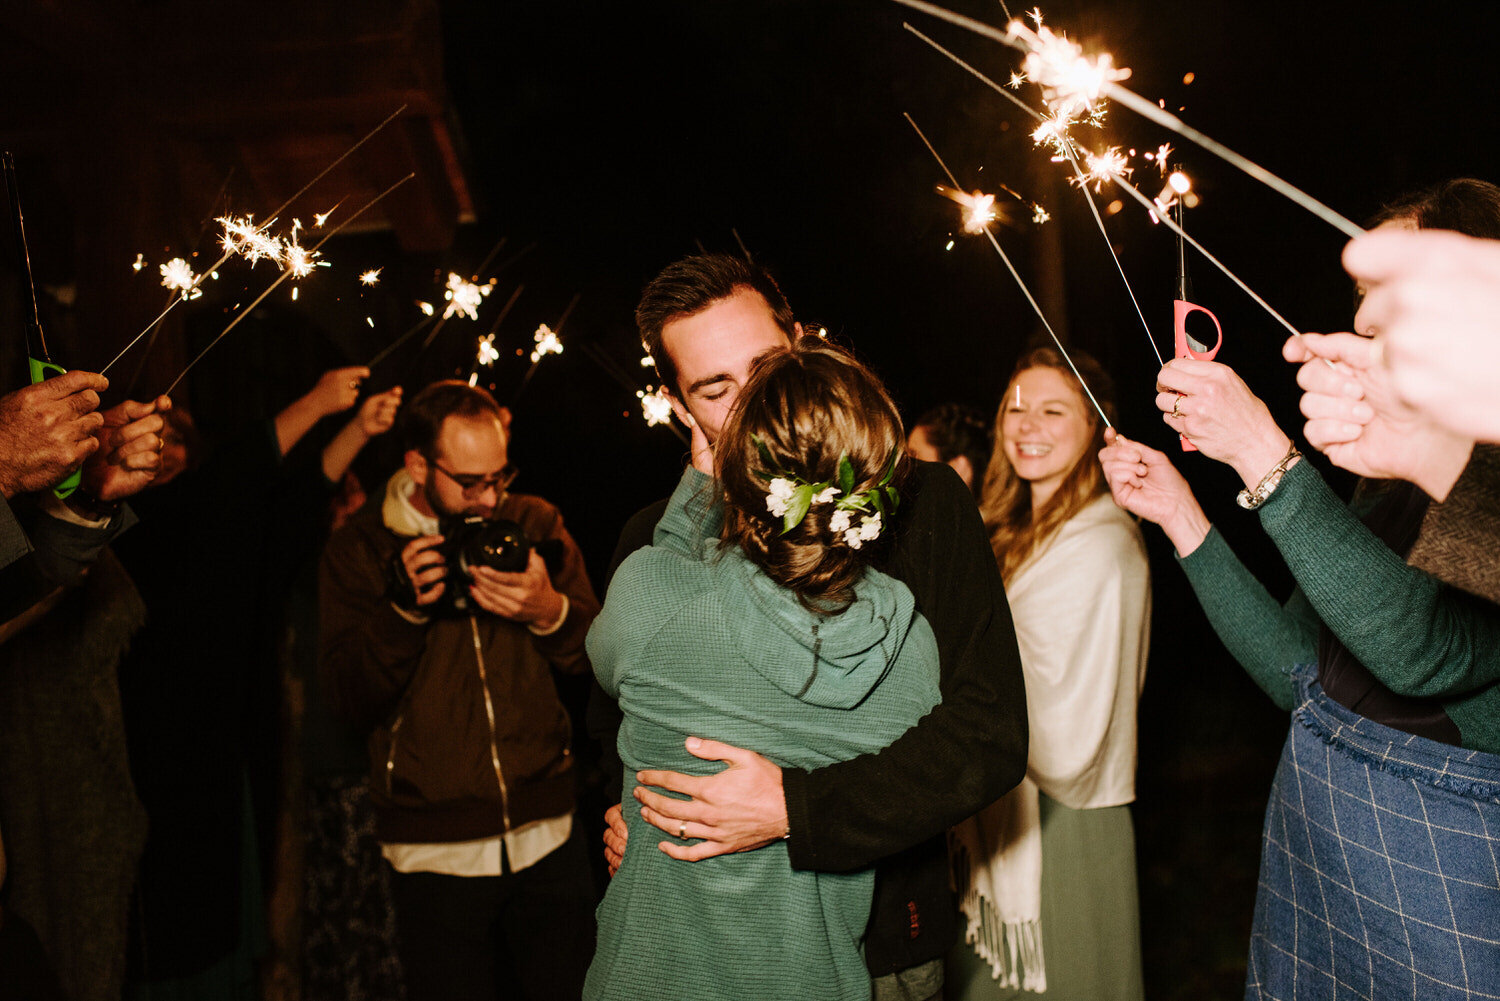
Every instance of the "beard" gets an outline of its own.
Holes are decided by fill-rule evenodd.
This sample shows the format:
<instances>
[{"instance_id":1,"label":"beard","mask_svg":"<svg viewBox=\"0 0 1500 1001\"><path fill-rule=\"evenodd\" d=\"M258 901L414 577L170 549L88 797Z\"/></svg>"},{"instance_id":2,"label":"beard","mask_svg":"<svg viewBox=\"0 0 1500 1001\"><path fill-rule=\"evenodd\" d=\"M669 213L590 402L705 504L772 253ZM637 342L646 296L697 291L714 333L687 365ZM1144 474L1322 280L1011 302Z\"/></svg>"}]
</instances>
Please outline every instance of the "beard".
<instances>
[{"instance_id":1,"label":"beard","mask_svg":"<svg viewBox=\"0 0 1500 1001\"><path fill-rule=\"evenodd\" d=\"M467 517L476 515L488 518L494 513L494 507L478 503L468 503L455 508L449 506L443 501L435 487L435 477L429 477L427 481L421 488L423 496L431 510L441 519L456 517Z\"/></svg>"}]
</instances>

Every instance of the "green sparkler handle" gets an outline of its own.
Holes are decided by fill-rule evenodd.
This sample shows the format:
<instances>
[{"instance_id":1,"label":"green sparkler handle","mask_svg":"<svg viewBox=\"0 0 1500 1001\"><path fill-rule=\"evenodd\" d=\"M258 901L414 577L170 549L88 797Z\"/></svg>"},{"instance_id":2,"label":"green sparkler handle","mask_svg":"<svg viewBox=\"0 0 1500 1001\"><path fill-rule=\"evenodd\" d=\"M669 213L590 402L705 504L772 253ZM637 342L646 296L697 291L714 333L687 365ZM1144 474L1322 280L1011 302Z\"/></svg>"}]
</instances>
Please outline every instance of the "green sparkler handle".
<instances>
[{"instance_id":1,"label":"green sparkler handle","mask_svg":"<svg viewBox=\"0 0 1500 1001\"><path fill-rule=\"evenodd\" d=\"M65 374L66 370L53 363L32 358L28 358L31 383L36 384L54 376ZM81 480L81 470L74 470L69 476L52 488L54 495L59 499L66 499L79 487Z\"/></svg>"}]
</instances>

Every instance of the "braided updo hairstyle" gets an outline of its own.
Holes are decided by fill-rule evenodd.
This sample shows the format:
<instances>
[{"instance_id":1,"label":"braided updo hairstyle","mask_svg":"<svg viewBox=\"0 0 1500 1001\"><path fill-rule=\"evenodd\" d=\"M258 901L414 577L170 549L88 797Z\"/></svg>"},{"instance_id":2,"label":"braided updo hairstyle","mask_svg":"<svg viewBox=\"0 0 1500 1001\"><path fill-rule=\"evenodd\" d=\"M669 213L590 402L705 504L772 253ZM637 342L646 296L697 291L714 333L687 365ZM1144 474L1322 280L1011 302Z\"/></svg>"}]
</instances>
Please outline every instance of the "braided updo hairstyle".
<instances>
[{"instance_id":1,"label":"braided updo hairstyle","mask_svg":"<svg viewBox=\"0 0 1500 1001\"><path fill-rule=\"evenodd\" d=\"M904 451L905 436L898 410L876 375L846 352L814 336L799 338L788 351L772 353L757 362L715 447L716 472L727 504L722 544L739 547L770 579L795 592L804 606L816 612L835 613L847 608L870 555L870 548L854 549L837 540L828 525L837 507L832 503L814 504L796 527L783 535L783 519L771 514L766 503L770 480L783 473L803 483L837 482L839 457L846 454L854 470L855 493L875 487L896 457L892 483L899 491L911 464ZM754 440L759 437L776 468L770 472ZM883 518L882 540L889 529L889 512Z\"/></svg>"}]
</instances>

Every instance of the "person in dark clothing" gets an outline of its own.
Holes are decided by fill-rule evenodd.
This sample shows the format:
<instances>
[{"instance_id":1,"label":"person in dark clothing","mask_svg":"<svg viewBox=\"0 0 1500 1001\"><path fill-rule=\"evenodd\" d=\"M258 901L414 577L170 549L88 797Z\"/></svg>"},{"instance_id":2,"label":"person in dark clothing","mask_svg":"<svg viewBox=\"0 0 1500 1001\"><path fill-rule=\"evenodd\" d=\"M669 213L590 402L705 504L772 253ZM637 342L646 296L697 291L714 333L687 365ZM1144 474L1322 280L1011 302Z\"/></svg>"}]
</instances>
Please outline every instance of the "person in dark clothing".
<instances>
[{"instance_id":1,"label":"person in dark clothing","mask_svg":"<svg viewBox=\"0 0 1500 1001\"><path fill-rule=\"evenodd\" d=\"M178 417L166 436L164 483L135 502L143 523L116 547L145 602L149 619L120 668L120 682L133 777L150 824L140 872L127 997L188 996L207 999L258 997L254 959L265 940L259 855L251 796L251 776L258 746L257 710L275 679L268 624L279 615L287 581L322 536L328 497L360 447L393 424L400 391L370 397L321 452L297 451L294 446L323 418L354 407L366 368L343 368L325 373L315 387L265 424L257 423L195 466L185 443L193 439L191 424Z\"/></svg>"},{"instance_id":2,"label":"person in dark clothing","mask_svg":"<svg viewBox=\"0 0 1500 1001\"><path fill-rule=\"evenodd\" d=\"M918 460L947 463L955 470L977 497L981 490L993 447L993 431L991 423L983 414L971 407L955 403L946 403L925 412L911 427L907 442L908 451Z\"/></svg>"},{"instance_id":3,"label":"person in dark clothing","mask_svg":"<svg viewBox=\"0 0 1500 1001\"><path fill-rule=\"evenodd\" d=\"M696 757L727 762L728 767L709 778L643 771L634 790L645 818L667 833L697 841L687 846L664 841L660 849L675 858L692 860L757 848L784 837L795 869L837 872L877 866L876 894L864 947L875 996L929 998L941 995L942 957L954 940L957 924L947 868L945 831L1009 791L1025 774L1028 739L1025 694L1017 645L999 574L972 496L956 474L941 464L919 462L905 491L890 547L875 566L908 586L936 635L941 661L941 704L886 749L814 770L782 769L756 753L695 736L686 745ZM712 447L756 358L786 348L801 329L770 275L735 258L708 254L671 264L646 287L636 320L680 419ZM635 514L623 531L613 565L649 543L666 501ZM590 703L590 729L608 753L614 750L619 708L598 688ZM606 854L613 869L625 850L625 831L618 806L607 813ZM690 799L672 799L647 786L689 795Z\"/></svg>"}]
</instances>

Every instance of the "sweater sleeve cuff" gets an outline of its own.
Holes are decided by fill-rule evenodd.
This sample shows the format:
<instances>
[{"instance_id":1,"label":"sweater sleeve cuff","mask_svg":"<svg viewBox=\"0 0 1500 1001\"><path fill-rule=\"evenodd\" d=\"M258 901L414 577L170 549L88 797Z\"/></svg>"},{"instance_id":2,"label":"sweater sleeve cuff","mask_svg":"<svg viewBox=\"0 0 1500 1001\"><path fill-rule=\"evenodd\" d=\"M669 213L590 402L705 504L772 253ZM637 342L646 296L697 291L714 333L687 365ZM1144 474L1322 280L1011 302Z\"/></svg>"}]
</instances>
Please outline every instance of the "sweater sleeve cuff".
<instances>
[{"instance_id":1,"label":"sweater sleeve cuff","mask_svg":"<svg viewBox=\"0 0 1500 1001\"><path fill-rule=\"evenodd\" d=\"M808 801L809 774L806 770L787 768L782 771L783 790L788 821L787 845L790 865L794 870L816 870L819 855L810 820L810 805Z\"/></svg>"},{"instance_id":2,"label":"sweater sleeve cuff","mask_svg":"<svg viewBox=\"0 0 1500 1001\"><path fill-rule=\"evenodd\" d=\"M562 602L562 610L554 623L544 627L540 627L534 624L528 625L528 629L534 636L541 637L549 636L560 630L567 619L571 608L571 603L567 593L560 594Z\"/></svg>"}]
</instances>

